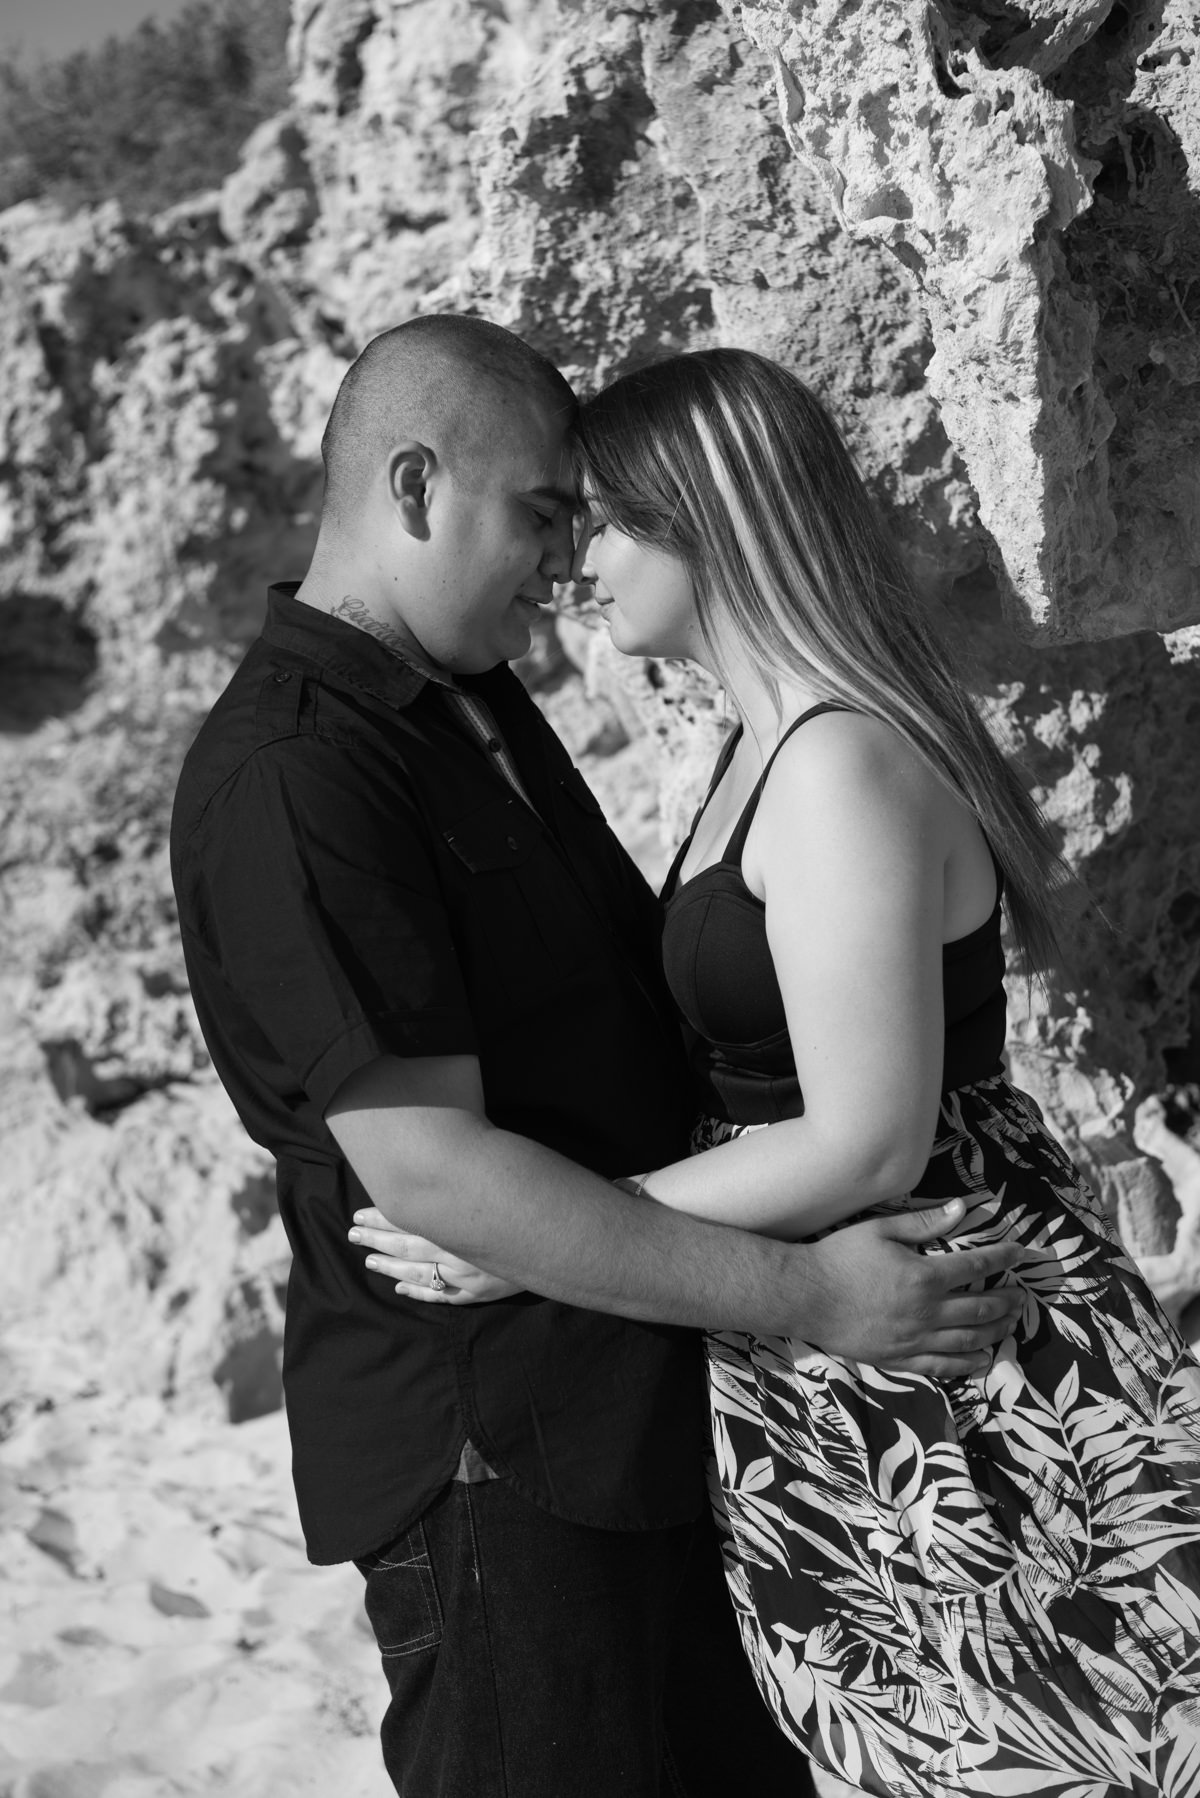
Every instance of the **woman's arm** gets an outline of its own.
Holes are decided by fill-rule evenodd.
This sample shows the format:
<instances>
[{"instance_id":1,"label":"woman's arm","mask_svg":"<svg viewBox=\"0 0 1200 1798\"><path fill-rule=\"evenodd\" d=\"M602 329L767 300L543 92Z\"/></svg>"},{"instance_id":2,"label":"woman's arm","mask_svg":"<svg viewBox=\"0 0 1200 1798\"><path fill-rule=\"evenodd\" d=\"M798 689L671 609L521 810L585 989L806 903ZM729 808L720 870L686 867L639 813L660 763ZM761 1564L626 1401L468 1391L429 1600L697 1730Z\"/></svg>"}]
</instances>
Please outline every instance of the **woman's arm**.
<instances>
[{"instance_id":1,"label":"woman's arm","mask_svg":"<svg viewBox=\"0 0 1200 1798\"><path fill-rule=\"evenodd\" d=\"M750 834L743 866L748 884L765 899L767 935L783 1000L805 1106L804 1114L651 1173L641 1184L655 1201L701 1218L787 1239L800 1238L911 1188L926 1165L937 1120L944 1046L942 975L945 871L957 806L902 740L872 719L834 713L815 720L786 745L775 763Z\"/></svg>"},{"instance_id":2,"label":"woman's arm","mask_svg":"<svg viewBox=\"0 0 1200 1798\"><path fill-rule=\"evenodd\" d=\"M979 1281L1018 1265L1025 1252L1019 1244L985 1245L934 1256L912 1252L958 1223L963 1207L958 1199L921 1218L905 1216L867 1220L812 1244L795 1245L681 1216L623 1193L545 1146L492 1125L484 1112L481 1071L475 1057L378 1058L347 1078L326 1111L329 1128L370 1199L388 1216L438 1238L458 1258L569 1304L649 1321L801 1337L852 1359L909 1363L915 1372L964 1372L962 1356L1002 1337L1022 1298L1005 1291L968 1291Z\"/></svg>"}]
</instances>

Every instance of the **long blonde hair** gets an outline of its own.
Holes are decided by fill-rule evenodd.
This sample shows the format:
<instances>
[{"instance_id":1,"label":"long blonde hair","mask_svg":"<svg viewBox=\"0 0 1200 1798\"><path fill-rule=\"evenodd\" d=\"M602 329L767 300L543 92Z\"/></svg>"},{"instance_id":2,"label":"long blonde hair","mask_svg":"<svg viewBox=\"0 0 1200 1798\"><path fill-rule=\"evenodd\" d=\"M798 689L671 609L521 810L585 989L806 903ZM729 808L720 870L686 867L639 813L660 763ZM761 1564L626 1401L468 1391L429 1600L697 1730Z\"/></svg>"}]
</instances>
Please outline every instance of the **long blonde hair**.
<instances>
[{"instance_id":1,"label":"long blonde hair","mask_svg":"<svg viewBox=\"0 0 1200 1798\"><path fill-rule=\"evenodd\" d=\"M715 654L714 620L722 617L769 675L799 677L822 698L878 718L896 730L976 815L1004 872L1010 929L1029 973L1056 962L1055 894L1070 877L1045 820L1016 770L988 733L923 615L922 607L831 419L809 389L785 368L749 351L717 349L669 357L631 372L583 403L576 428L578 473L601 515L628 535L678 556L692 579L702 635Z\"/></svg>"}]
</instances>

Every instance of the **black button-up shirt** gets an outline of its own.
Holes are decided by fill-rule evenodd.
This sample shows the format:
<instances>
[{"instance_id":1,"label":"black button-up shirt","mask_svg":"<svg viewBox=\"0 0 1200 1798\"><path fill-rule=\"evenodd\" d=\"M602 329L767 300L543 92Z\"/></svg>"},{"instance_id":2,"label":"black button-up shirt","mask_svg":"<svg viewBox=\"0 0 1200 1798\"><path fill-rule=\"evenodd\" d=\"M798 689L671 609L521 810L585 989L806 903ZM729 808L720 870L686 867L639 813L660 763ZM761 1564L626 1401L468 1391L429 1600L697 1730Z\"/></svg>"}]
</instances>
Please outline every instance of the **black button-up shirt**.
<instances>
[{"instance_id":1,"label":"black button-up shirt","mask_svg":"<svg viewBox=\"0 0 1200 1798\"><path fill-rule=\"evenodd\" d=\"M249 1133L276 1156L279 1204L293 1252L285 1333L284 1378L298 1500L311 1558L321 1563L360 1555L400 1532L453 1476L466 1437L539 1505L570 1519L611 1528L653 1528L700 1512L701 1379L694 1334L589 1312L528 1294L471 1308L403 1301L345 1240L355 1209L370 1201L323 1121L325 1109L348 1076L381 1055L478 1055L488 1117L609 1177L663 1164L686 1150L686 1101L680 1036L660 972L658 907L560 743L507 667L461 683L489 706L534 808L522 802L448 694L366 634L273 588L267 622L185 758L172 825L173 870L192 994L215 1066Z\"/></svg>"}]
</instances>

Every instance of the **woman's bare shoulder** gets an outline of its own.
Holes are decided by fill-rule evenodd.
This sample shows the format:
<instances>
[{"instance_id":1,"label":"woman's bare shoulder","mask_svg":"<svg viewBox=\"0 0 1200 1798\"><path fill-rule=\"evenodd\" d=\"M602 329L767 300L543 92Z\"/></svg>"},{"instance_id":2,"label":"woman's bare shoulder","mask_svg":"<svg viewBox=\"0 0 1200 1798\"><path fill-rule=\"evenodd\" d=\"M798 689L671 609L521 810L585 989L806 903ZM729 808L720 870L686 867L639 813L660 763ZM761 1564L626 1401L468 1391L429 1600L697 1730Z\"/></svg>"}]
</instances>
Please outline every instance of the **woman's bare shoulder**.
<instances>
[{"instance_id":1,"label":"woman's bare shoulder","mask_svg":"<svg viewBox=\"0 0 1200 1798\"><path fill-rule=\"evenodd\" d=\"M939 804L947 791L923 758L895 727L865 712L826 712L806 722L788 738L778 753L763 796L781 804L803 799L863 799L874 793L883 801L921 807Z\"/></svg>"}]
</instances>

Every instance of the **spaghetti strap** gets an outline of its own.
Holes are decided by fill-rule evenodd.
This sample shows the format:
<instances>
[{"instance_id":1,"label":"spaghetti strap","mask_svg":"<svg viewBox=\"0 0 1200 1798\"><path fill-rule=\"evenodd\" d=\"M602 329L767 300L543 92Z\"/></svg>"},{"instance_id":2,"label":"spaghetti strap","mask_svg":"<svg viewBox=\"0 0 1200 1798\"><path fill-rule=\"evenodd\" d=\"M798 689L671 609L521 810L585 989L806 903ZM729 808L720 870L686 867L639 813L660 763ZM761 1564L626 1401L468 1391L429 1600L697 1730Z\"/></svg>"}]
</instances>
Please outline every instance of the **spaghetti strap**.
<instances>
[{"instance_id":1,"label":"spaghetti strap","mask_svg":"<svg viewBox=\"0 0 1200 1798\"><path fill-rule=\"evenodd\" d=\"M849 712L852 708L832 702L820 702L807 710L786 729L772 752L717 865L731 865L740 869L744 846L767 780L775 760L790 737L803 725L821 714L831 712Z\"/></svg>"},{"instance_id":2,"label":"spaghetti strap","mask_svg":"<svg viewBox=\"0 0 1200 1798\"><path fill-rule=\"evenodd\" d=\"M692 818L688 831L680 844L663 883L659 896L664 900L670 895L676 883L680 869L692 842L701 817L725 773L744 728L740 723L727 736L721 747L708 787Z\"/></svg>"}]
</instances>

